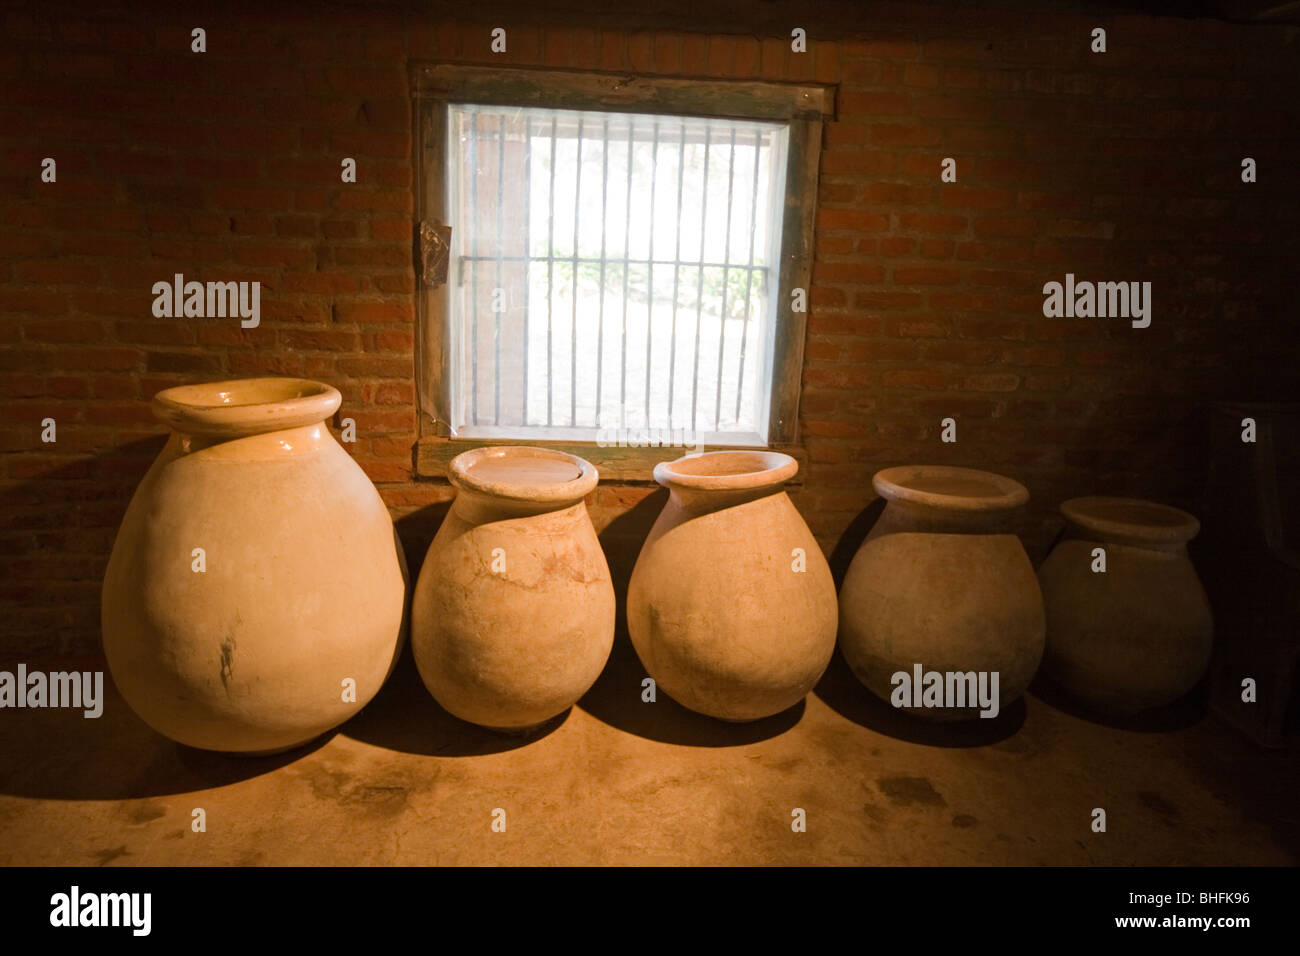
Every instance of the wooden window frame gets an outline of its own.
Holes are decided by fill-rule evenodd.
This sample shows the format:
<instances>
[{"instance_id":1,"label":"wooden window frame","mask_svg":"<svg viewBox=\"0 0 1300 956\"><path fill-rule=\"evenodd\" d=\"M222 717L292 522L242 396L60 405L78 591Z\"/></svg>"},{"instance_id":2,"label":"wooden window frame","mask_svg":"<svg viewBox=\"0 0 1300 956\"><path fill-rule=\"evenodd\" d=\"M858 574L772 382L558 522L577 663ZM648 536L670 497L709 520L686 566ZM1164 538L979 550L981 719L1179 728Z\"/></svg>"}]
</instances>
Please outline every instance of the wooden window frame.
<instances>
[{"instance_id":1,"label":"wooden window frame","mask_svg":"<svg viewBox=\"0 0 1300 956\"><path fill-rule=\"evenodd\" d=\"M650 481L655 463L684 454L685 449L658 447L605 447L596 442L560 442L548 440L467 438L451 434L451 355L447 344L451 285L445 281L446 250L439 240L439 229L446 220L446 107L452 103L689 115L716 118L780 121L790 126L780 260L777 283L767 448L787 452L806 465L797 429L807 313L790 309L791 289L809 289L813 249L813 235L823 123L834 111L834 88L825 85L647 76L587 71L494 67L424 62L410 65L410 78L415 122L414 149L417 267L416 382L419 424L415 462L418 477L446 477L450 460L465 450L488 445L543 445L576 454L592 462L606 481ZM739 446L708 445L708 451Z\"/></svg>"}]
</instances>

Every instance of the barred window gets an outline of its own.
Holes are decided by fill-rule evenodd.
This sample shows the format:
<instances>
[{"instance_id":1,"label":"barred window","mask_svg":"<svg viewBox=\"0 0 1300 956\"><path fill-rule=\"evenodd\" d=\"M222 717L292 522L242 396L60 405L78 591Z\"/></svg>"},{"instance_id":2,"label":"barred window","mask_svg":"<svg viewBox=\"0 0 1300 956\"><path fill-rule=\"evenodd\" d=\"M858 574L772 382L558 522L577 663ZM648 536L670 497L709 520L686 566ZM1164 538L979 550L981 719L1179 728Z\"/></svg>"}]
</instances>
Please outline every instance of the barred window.
<instances>
[{"instance_id":1,"label":"barred window","mask_svg":"<svg viewBox=\"0 0 1300 956\"><path fill-rule=\"evenodd\" d=\"M444 280L424 281L429 298L422 312L422 407L435 439L605 444L603 437L631 432L689 435L692 443L754 447L791 442L802 348L802 316L792 312L790 289L806 272L821 120L800 109L796 89L690 81L631 81L598 74L486 70L448 65L418 69L413 78L420 107L420 210L446 237Z\"/></svg>"}]
</instances>

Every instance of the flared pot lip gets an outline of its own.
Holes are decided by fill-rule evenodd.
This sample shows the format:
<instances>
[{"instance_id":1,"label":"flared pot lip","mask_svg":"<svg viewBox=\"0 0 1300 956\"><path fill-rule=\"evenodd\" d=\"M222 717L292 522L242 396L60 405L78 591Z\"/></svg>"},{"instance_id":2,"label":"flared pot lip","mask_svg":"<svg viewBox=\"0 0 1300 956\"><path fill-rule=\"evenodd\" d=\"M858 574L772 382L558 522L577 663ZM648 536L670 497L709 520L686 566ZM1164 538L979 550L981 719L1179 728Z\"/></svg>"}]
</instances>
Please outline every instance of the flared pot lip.
<instances>
[{"instance_id":1,"label":"flared pot lip","mask_svg":"<svg viewBox=\"0 0 1300 956\"><path fill-rule=\"evenodd\" d=\"M571 504L583 499L596 487L599 477L596 467L581 457L554 449L538 446L493 445L472 449L454 457L449 466L448 480L458 489L497 499L543 505Z\"/></svg>"},{"instance_id":2,"label":"flared pot lip","mask_svg":"<svg viewBox=\"0 0 1300 956\"><path fill-rule=\"evenodd\" d=\"M873 477L873 487L882 498L914 504L952 512L978 513L1008 511L1024 505L1029 499L1029 491L1019 482L995 473L963 467L936 465L903 465L880 470Z\"/></svg>"},{"instance_id":3,"label":"flared pot lip","mask_svg":"<svg viewBox=\"0 0 1300 956\"><path fill-rule=\"evenodd\" d=\"M1108 496L1085 496L1067 500L1060 505L1060 512L1070 523L1102 539L1168 545L1185 543L1196 536L1200 528L1200 522L1195 516L1179 508L1143 499Z\"/></svg>"},{"instance_id":4,"label":"flared pot lip","mask_svg":"<svg viewBox=\"0 0 1300 956\"><path fill-rule=\"evenodd\" d=\"M152 400L152 410L156 417L171 428L182 433L219 437L237 437L315 424L326 420L339 409L342 399L340 392L330 385L313 380L293 377L254 377L178 386L159 391Z\"/></svg>"},{"instance_id":5,"label":"flared pot lip","mask_svg":"<svg viewBox=\"0 0 1300 956\"><path fill-rule=\"evenodd\" d=\"M782 484L792 478L798 471L797 460L784 453L761 449L738 449L683 456L673 461L657 463L653 472L656 482L666 487L710 491L740 491Z\"/></svg>"}]
</instances>

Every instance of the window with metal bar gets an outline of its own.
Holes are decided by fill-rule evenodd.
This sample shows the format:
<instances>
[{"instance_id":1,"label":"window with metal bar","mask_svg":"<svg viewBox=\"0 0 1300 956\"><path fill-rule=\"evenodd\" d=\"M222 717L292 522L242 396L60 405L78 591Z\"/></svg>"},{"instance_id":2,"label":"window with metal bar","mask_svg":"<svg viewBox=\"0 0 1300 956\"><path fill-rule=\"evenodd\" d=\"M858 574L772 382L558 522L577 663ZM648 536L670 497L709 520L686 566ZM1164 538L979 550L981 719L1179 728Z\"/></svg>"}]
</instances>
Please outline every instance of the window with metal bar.
<instances>
[{"instance_id":1,"label":"window with metal bar","mask_svg":"<svg viewBox=\"0 0 1300 956\"><path fill-rule=\"evenodd\" d=\"M452 103L447 106L445 204L451 229L448 311L451 434L461 437L594 441L627 431L683 434L713 444L762 445L768 442L776 305L788 139L787 123L680 115Z\"/></svg>"},{"instance_id":2,"label":"window with metal bar","mask_svg":"<svg viewBox=\"0 0 1300 956\"><path fill-rule=\"evenodd\" d=\"M416 373L419 401L418 474L438 478L465 447L499 443L542 443L588 457L607 479L647 480L671 446L775 447L800 457L797 428L822 129L834 109L834 89L825 85L412 62L419 274Z\"/></svg>"}]
</instances>

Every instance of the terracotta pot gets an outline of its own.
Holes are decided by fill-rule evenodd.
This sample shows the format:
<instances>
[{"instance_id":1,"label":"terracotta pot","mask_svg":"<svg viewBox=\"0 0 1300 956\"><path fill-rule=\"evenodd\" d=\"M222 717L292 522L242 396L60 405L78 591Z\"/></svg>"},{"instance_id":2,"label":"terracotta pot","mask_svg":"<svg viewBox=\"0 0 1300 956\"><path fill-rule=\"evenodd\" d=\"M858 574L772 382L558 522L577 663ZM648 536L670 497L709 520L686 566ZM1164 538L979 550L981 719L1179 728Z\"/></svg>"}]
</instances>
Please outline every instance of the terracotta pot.
<instances>
[{"instance_id":1,"label":"terracotta pot","mask_svg":"<svg viewBox=\"0 0 1300 956\"><path fill-rule=\"evenodd\" d=\"M516 731L530 729L565 711L591 687L600 674L612 648L615 623L615 597L609 570L583 499L597 485L597 471L587 460L540 447L492 446L465 452L451 461L449 478L459 492L429 549L417 581L412 608L412 647L424 684L442 707L459 718L491 728Z\"/></svg>"},{"instance_id":2,"label":"terracotta pot","mask_svg":"<svg viewBox=\"0 0 1300 956\"><path fill-rule=\"evenodd\" d=\"M115 683L132 709L158 732L192 747L239 753L275 752L303 744L347 720L374 696L393 668L402 640L407 567L388 512L372 483L323 424L340 405L340 393L328 385L299 379L259 378L177 387L159 392L152 411L174 431L136 491L117 536L103 585L102 621L104 648Z\"/></svg>"},{"instance_id":3,"label":"terracotta pot","mask_svg":"<svg viewBox=\"0 0 1300 956\"><path fill-rule=\"evenodd\" d=\"M762 451L726 451L686 457L655 466L654 478L671 493L641 551L629 583L627 606L629 634L642 663L659 688L689 709L725 720L749 721L779 713L801 700L821 677L834 650L837 610L832 576L819 546L782 486L797 471L797 462L785 454Z\"/></svg>"},{"instance_id":4,"label":"terracotta pot","mask_svg":"<svg viewBox=\"0 0 1300 956\"><path fill-rule=\"evenodd\" d=\"M1199 521L1185 511L1148 501L1109 497L1082 497L1063 502L1060 509L1067 522L1065 533L1038 571L1047 609L1048 635L1044 671L1067 692L1101 715L1124 716L1169 704L1191 690L1203 676L1209 663L1213 633L1211 610L1204 589L1187 554L1186 543L1198 533ZM1105 571L1093 571L1099 560L1093 553L1097 547L1104 551Z\"/></svg>"},{"instance_id":5,"label":"terracotta pot","mask_svg":"<svg viewBox=\"0 0 1300 956\"><path fill-rule=\"evenodd\" d=\"M991 674L998 674L998 710L1024 694L1043 656L1045 622L1041 594L1025 549L1011 529L1029 496L1023 485L1003 476L966 468L935 466L906 466L883 470L873 477L873 487L888 503L847 571L840 593L840 645L847 662L864 685L886 702L904 684L893 682L899 672L914 676L918 664L923 672L987 674L991 699ZM903 706L909 713L935 720L962 719L978 715L979 708L954 706L955 697L938 706Z\"/></svg>"}]
</instances>

